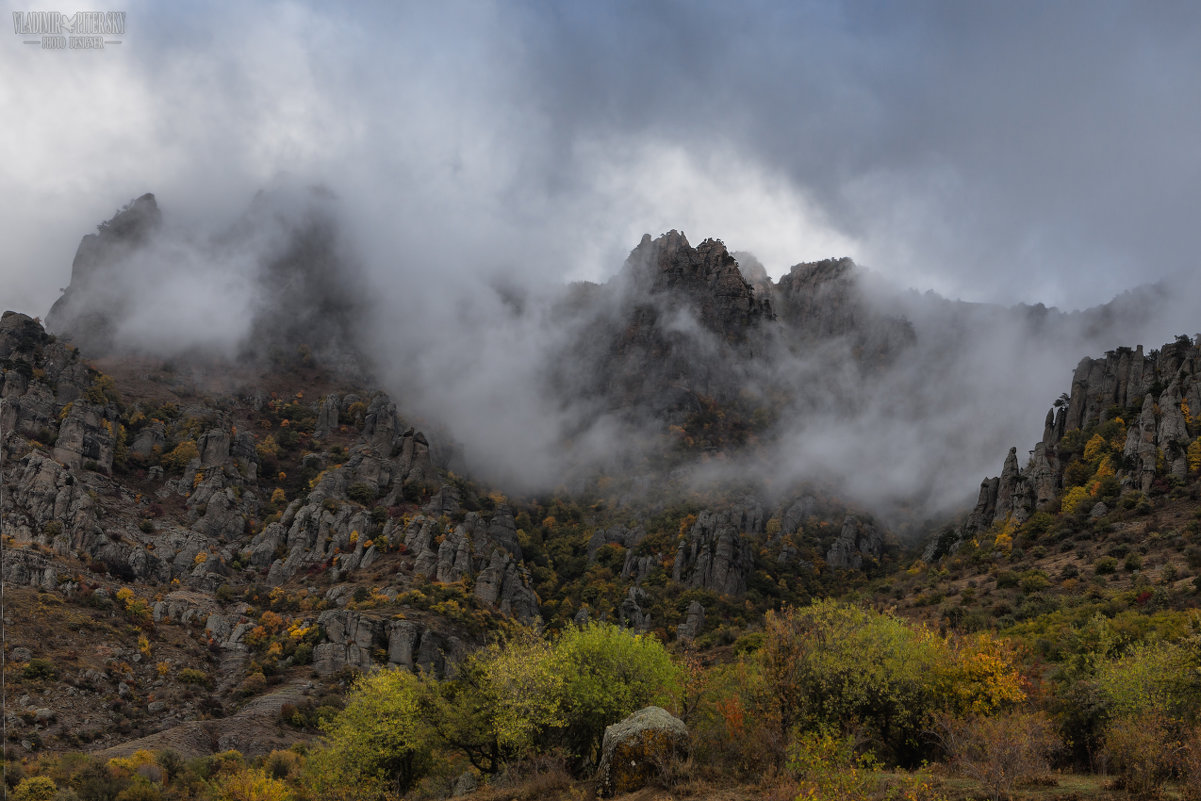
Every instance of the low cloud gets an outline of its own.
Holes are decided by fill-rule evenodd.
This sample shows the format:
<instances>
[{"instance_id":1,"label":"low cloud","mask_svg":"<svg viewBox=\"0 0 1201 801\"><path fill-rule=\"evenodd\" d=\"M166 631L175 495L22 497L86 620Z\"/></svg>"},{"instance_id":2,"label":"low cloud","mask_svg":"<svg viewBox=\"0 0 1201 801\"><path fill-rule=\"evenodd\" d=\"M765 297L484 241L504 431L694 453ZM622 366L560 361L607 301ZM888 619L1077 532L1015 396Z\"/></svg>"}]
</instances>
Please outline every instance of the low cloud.
<instances>
[{"instance_id":1,"label":"low cloud","mask_svg":"<svg viewBox=\"0 0 1201 801\"><path fill-rule=\"evenodd\" d=\"M1201 15L1195 9L1037 4L963 8L932 1L895 9L853 2L829 4L619 3L548 8L544 3L383 5L353 10L312 2L274 2L250 12L229 1L188 8L133 2L124 44L89 54L41 52L6 34L0 56L5 185L3 305L39 314L66 283L78 236L128 198L155 191L174 231L129 269L136 279L118 289L137 300L119 335L165 350L190 341L228 350L255 303L260 248L224 252L211 237L237 223L251 194L287 174L296 185L325 185L338 195L345 241L361 268L344 283L367 288L374 310L359 310L382 370L418 415L444 419L491 473L539 487L561 476L565 462L603 463L610 443L639 438L618 432L620 415L567 403L541 389L547 363L574 323L544 311L568 281L611 279L641 234L677 229L754 253L777 279L794 263L847 254L884 283L1002 305L1041 301L1068 310L1096 305L1145 280L1166 280L1173 289L1151 318L1103 326L1087 321L1037 332L1023 313L983 315L968 325L941 306L889 291L882 298L912 320L919 340L907 373L847 374L819 350L787 367L815 391L855 401L851 416L807 414L780 428L772 462L781 474L818 472L823 462L863 495L920 495L940 508L971 492L983 465L998 465L1009 443L1028 448L1040 432L1041 408L1062 391L1078 358L1124 344L1155 345L1187 330L1198 287L1190 276L1201 238L1195 222L1201 104L1187 102L1201 61ZM947 354L938 338L956 339L960 350Z\"/></svg>"}]
</instances>

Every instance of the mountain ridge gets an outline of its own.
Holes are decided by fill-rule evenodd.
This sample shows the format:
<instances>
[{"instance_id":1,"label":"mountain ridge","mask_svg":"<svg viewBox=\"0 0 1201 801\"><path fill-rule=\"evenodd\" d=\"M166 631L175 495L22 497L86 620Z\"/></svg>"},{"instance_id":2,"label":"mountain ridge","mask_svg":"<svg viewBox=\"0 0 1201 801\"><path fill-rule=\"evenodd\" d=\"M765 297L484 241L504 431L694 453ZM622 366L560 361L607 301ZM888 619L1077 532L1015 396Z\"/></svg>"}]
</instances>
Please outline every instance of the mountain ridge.
<instances>
[{"instance_id":1,"label":"mountain ridge","mask_svg":"<svg viewBox=\"0 0 1201 801\"><path fill-rule=\"evenodd\" d=\"M263 347L139 348L89 319L87 263L111 274L128 255L138 276L165 251L124 252L123 232L134 231L140 248L163 228L145 195L81 245L81 277L50 316L61 337L21 313L0 318L6 535L13 539L4 574L22 602L50 614L61 634L41 642L29 619L13 635L33 666L52 659L55 675L23 674L19 741L26 752L79 745L70 732L88 731L88 747L115 748L153 734L161 702L177 710L158 741L188 735L202 717L228 721L249 698L313 707L349 672L386 664L443 674L490 633L532 624L555 628L592 619L611 620L681 646L727 647L766 610L863 587L896 569L905 555L901 541L837 470L838 450L859 447L849 432L880 419L933 427L886 445L888 457L930 444L952 402L924 389L976 360L978 340L929 341L930 319L908 318L900 300L863 289L863 272L847 259L798 265L775 283L747 269L716 239L692 247L679 231L641 241L613 282L568 291L544 307L515 292L505 304L510 316L548 314L559 331L536 389L566 411L565 444L596 431L610 432L609 460L562 471L556 488L514 494L475 474L445 419L410 416L404 392L426 378L414 371L400 389L370 377L350 324L279 326ZM313 240L284 238L260 253L270 281L287 286L289 272L338 276L337 234L326 231ZM974 311L938 299L937 311L967 330L1030 315L1026 309ZM259 308L236 333L255 340L266 321L287 318L295 295L281 292L276 307ZM1076 323L1040 310L1037 337L1019 340L1025 348ZM873 488L887 473L925 468L862 452L888 470L866 476ZM357 312L301 302L300 321ZM213 726L212 748L233 744L231 723ZM89 630L103 653L88 657L73 632ZM109 323L119 323L137 310L100 304ZM812 471L784 469L790 447ZM835 449L808 447L828 427ZM34 694L55 708L39 719ZM333 330L332 348L309 339ZM914 531L929 531L919 506ZM301 296L322 284L299 280ZM910 483L890 488L903 499ZM885 440L898 429L875 427Z\"/></svg>"}]
</instances>

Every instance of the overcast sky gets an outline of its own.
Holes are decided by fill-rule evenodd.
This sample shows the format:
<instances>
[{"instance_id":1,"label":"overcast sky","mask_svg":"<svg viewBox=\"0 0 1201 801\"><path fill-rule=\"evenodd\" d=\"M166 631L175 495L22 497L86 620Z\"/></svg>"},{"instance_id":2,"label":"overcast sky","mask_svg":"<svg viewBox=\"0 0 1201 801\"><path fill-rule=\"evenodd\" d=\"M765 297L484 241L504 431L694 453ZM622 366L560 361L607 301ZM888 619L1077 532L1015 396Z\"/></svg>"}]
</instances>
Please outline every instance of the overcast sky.
<instances>
[{"instance_id":1,"label":"overcast sky","mask_svg":"<svg viewBox=\"0 0 1201 801\"><path fill-rule=\"evenodd\" d=\"M615 271L641 234L682 228L694 243L710 235L758 256L775 276L795 262L845 254L902 284L972 300L1047 302L1069 308L1101 302L1128 286L1194 267L1201 240L1201 6L1194 3L1020 2L616 2L160 3L122 1L110 5L9 2L6 11L120 10L128 15L123 42L95 52L45 50L13 32L11 12L0 19L0 229L3 306L43 315L66 282L78 238L131 198L153 190L169 220L216 227L238 215L255 189L285 174L330 185L360 217L371 271L409 282L428 270L469 279L481 271L515 270L540 279L602 279Z\"/></svg>"}]
</instances>

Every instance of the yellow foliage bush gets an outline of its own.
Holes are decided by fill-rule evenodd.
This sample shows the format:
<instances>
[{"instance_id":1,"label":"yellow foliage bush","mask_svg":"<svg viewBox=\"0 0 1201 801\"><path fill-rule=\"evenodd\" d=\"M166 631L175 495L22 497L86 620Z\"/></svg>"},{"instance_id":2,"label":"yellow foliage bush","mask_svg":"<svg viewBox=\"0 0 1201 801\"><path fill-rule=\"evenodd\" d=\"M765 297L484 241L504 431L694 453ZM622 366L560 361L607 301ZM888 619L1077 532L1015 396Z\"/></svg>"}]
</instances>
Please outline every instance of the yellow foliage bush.
<instances>
[{"instance_id":1,"label":"yellow foliage bush","mask_svg":"<svg viewBox=\"0 0 1201 801\"><path fill-rule=\"evenodd\" d=\"M163 465L166 469L182 471L193 459L199 459L199 453L196 443L191 440L184 440L169 452L162 456Z\"/></svg>"},{"instance_id":2,"label":"yellow foliage bush","mask_svg":"<svg viewBox=\"0 0 1201 801\"><path fill-rule=\"evenodd\" d=\"M989 715L1012 708L1023 702L1026 698L1017 664L1017 657L1011 645L987 633L982 633L958 644L954 666L947 677L949 681L948 694L954 698L954 706L962 712L980 715Z\"/></svg>"},{"instance_id":3,"label":"yellow foliage bush","mask_svg":"<svg viewBox=\"0 0 1201 801\"><path fill-rule=\"evenodd\" d=\"M287 784L268 775L265 771L255 768L250 768L228 774L220 781L217 787L215 797L216 801L290 801L294 796Z\"/></svg>"},{"instance_id":4,"label":"yellow foliage bush","mask_svg":"<svg viewBox=\"0 0 1201 801\"><path fill-rule=\"evenodd\" d=\"M1080 506L1088 502L1091 498L1089 491L1085 487L1079 486L1070 489L1065 493L1061 501L1061 508L1066 512L1070 514L1075 513Z\"/></svg>"},{"instance_id":5,"label":"yellow foliage bush","mask_svg":"<svg viewBox=\"0 0 1201 801\"><path fill-rule=\"evenodd\" d=\"M997 549L1008 552L1013 548L1013 537L1017 530L1018 524L1011 515L1005 521L996 535L994 541L994 545Z\"/></svg>"},{"instance_id":6,"label":"yellow foliage bush","mask_svg":"<svg viewBox=\"0 0 1201 801\"><path fill-rule=\"evenodd\" d=\"M1086 443L1083 454L1086 461L1094 463L1102 457L1108 447L1106 440L1099 434L1094 434L1092 438Z\"/></svg>"},{"instance_id":7,"label":"yellow foliage bush","mask_svg":"<svg viewBox=\"0 0 1201 801\"><path fill-rule=\"evenodd\" d=\"M256 454L262 459L274 459L278 457L279 447L276 441L272 435L267 435L255 445Z\"/></svg>"},{"instance_id":8,"label":"yellow foliage bush","mask_svg":"<svg viewBox=\"0 0 1201 801\"><path fill-rule=\"evenodd\" d=\"M13 792L12 798L16 801L53 801L58 790L57 786L51 778L43 776L34 776L22 779Z\"/></svg>"},{"instance_id":9,"label":"yellow foliage bush","mask_svg":"<svg viewBox=\"0 0 1201 801\"><path fill-rule=\"evenodd\" d=\"M1201 470L1201 436L1190 443L1187 449L1186 456L1188 463L1189 469L1193 471L1197 471Z\"/></svg>"}]
</instances>

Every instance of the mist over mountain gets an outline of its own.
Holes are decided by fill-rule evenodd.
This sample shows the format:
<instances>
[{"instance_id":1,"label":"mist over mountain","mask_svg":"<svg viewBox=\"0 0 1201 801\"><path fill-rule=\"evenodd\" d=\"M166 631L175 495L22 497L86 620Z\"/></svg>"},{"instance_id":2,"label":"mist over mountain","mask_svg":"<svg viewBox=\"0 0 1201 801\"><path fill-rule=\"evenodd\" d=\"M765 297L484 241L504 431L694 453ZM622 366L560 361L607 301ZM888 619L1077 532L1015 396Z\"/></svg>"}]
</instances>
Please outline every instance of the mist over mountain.
<instances>
[{"instance_id":1,"label":"mist over mountain","mask_svg":"<svg viewBox=\"0 0 1201 801\"><path fill-rule=\"evenodd\" d=\"M827 485L901 529L966 508L977 481L1011 445L1032 443L1038 433L1031 428L1081 354L1101 351L1185 324L1164 285L1143 286L1087 311L964 303L895 286L845 257L797 265L774 283L751 253L732 254L719 239L692 245L681 231L644 237L603 284L538 285L504 269L447 275L378 263L382 233L365 243L345 203L326 190L278 187L258 194L234 225L216 233L179 230L150 194L141 196L80 243L70 284L47 318L49 329L67 335L88 354L145 353L169 359L219 357L285 365L311 359L349 375L375 375L405 411L440 428L470 474L516 492L595 488L599 479L614 498L632 500L672 491L746 485L781 496L804 484ZM402 262L409 256L398 242L389 257Z\"/></svg>"}]
</instances>

